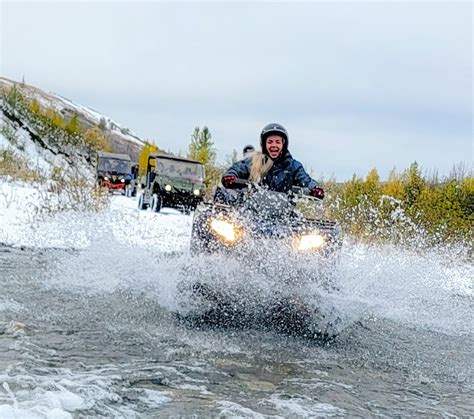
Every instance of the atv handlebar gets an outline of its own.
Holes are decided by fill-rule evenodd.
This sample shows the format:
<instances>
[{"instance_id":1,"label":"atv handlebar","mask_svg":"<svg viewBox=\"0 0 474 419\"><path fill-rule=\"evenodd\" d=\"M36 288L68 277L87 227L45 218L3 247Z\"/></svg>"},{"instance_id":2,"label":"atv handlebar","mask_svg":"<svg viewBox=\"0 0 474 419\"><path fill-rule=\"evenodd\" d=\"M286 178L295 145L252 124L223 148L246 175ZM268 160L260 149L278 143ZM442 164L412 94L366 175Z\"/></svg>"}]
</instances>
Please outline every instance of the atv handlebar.
<instances>
[{"instance_id":1,"label":"atv handlebar","mask_svg":"<svg viewBox=\"0 0 474 419\"><path fill-rule=\"evenodd\" d=\"M313 200L317 202L321 202L322 198L315 197L310 194L310 189L306 187L293 186L292 189L293 196L297 197L298 198L302 198L310 200Z\"/></svg>"},{"instance_id":2,"label":"atv handlebar","mask_svg":"<svg viewBox=\"0 0 474 419\"><path fill-rule=\"evenodd\" d=\"M248 180L239 178L236 178L233 182L234 184L242 186L247 186L249 187L254 184L254 183Z\"/></svg>"},{"instance_id":3,"label":"atv handlebar","mask_svg":"<svg viewBox=\"0 0 474 419\"><path fill-rule=\"evenodd\" d=\"M292 186L290 195L295 198L301 198L311 200L318 202L322 202L322 199L310 195L310 189L306 187ZM248 179L236 178L233 183L242 187L242 188L246 187L249 189L258 189L258 184L254 182L249 181Z\"/></svg>"}]
</instances>

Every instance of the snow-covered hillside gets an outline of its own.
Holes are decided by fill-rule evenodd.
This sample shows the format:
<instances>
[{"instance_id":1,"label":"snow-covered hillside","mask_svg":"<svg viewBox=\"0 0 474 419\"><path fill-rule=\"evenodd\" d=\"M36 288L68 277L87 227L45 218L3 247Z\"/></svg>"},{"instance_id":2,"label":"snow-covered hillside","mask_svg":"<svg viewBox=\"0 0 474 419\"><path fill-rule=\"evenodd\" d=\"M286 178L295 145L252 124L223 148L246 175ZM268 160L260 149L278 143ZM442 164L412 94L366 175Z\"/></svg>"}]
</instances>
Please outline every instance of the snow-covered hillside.
<instances>
[{"instance_id":1,"label":"snow-covered hillside","mask_svg":"<svg viewBox=\"0 0 474 419\"><path fill-rule=\"evenodd\" d=\"M55 167L65 169L67 169L70 163L67 160L64 155L51 153L51 151L42 147L41 145L34 141L28 131L21 127L16 126L3 116L0 109L0 149L10 149L18 156L28 162L30 168L43 174L47 177L51 175ZM4 130L9 130L15 139L14 141L9 140L2 132ZM82 173L89 171L89 175L93 176L91 169L88 167L83 167ZM1 178L0 183L2 183Z\"/></svg>"},{"instance_id":2,"label":"snow-covered hillside","mask_svg":"<svg viewBox=\"0 0 474 419\"><path fill-rule=\"evenodd\" d=\"M126 153L136 160L140 151L144 144L144 141L130 130L97 111L82 105L76 103L71 100L54 93L46 92L36 87L22 83L22 92L30 99L34 99L39 103L41 107L54 109L67 119L71 119L76 114L82 127L85 129L99 126L103 133L107 136L114 151ZM0 88L8 88L20 83L1 77L0 78ZM2 112L0 119L5 118Z\"/></svg>"}]
</instances>

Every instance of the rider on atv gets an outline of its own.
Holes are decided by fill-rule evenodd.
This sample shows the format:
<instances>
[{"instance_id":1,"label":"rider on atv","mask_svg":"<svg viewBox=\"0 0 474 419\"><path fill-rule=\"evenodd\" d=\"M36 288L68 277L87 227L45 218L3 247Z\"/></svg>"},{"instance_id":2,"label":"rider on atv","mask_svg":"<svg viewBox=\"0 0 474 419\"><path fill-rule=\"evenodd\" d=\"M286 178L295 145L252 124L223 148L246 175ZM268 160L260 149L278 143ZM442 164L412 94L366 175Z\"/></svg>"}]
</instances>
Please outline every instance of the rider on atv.
<instances>
[{"instance_id":1,"label":"rider on atv","mask_svg":"<svg viewBox=\"0 0 474 419\"><path fill-rule=\"evenodd\" d=\"M242 188L242 184L239 180L248 180L255 183L261 184L270 190L280 192L290 192L293 186L297 186L307 188L311 196L321 199L324 199L324 190L319 186L317 182L308 175L299 161L293 159L288 149L288 134L286 130L282 125L276 123L272 123L265 126L262 131L260 137L260 141L262 152L256 152L250 157L233 164L222 177L222 185L227 189L233 189ZM228 201L229 196L226 191L220 190L216 195L216 200Z\"/></svg>"}]
</instances>

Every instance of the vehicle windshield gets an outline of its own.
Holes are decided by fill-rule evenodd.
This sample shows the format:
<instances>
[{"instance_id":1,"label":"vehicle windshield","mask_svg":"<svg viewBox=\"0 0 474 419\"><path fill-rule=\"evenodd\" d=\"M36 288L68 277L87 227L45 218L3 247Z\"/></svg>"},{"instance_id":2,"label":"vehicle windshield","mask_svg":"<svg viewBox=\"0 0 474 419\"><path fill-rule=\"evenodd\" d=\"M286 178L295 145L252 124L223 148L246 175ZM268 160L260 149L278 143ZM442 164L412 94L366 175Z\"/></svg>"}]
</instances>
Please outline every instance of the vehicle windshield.
<instances>
[{"instance_id":1,"label":"vehicle windshield","mask_svg":"<svg viewBox=\"0 0 474 419\"><path fill-rule=\"evenodd\" d=\"M177 177L181 178L188 179L194 182L203 182L204 174L203 167L201 164L187 161L178 160L163 158L155 158L155 164L158 175L159 174L172 177Z\"/></svg>"},{"instance_id":2,"label":"vehicle windshield","mask_svg":"<svg viewBox=\"0 0 474 419\"><path fill-rule=\"evenodd\" d=\"M131 162L123 160L111 158L107 158L101 157L99 159L98 170L106 172L113 172L123 174L127 174L131 173Z\"/></svg>"}]
</instances>

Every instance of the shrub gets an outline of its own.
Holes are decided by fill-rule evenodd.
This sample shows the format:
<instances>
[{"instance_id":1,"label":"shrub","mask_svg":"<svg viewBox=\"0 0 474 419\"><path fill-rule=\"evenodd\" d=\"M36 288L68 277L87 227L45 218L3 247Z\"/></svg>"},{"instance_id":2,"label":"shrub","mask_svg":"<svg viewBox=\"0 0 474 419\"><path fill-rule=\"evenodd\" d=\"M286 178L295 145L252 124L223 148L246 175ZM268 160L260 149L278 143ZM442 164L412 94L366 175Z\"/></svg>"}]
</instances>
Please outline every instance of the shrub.
<instances>
[{"instance_id":1,"label":"shrub","mask_svg":"<svg viewBox=\"0 0 474 419\"><path fill-rule=\"evenodd\" d=\"M37 169L31 167L31 164L24 158L10 148L0 148L0 176L7 176L18 180L39 182L45 180L45 175Z\"/></svg>"},{"instance_id":2,"label":"shrub","mask_svg":"<svg viewBox=\"0 0 474 419\"><path fill-rule=\"evenodd\" d=\"M422 245L450 242L462 242L468 245L473 243L474 209L474 177L446 179L442 182L427 181L423 176L417 163L413 163L408 170L400 174L393 170L390 174L388 182L382 184L374 168L364 180L355 176L349 181L341 185L327 184L327 204L331 217L339 221L345 231L365 240L385 240L407 244Z\"/></svg>"},{"instance_id":3,"label":"shrub","mask_svg":"<svg viewBox=\"0 0 474 419\"><path fill-rule=\"evenodd\" d=\"M110 202L109 191L98 186L94 180L88 179L81 175L76 173L76 174L63 175L55 177L48 182L48 186L47 192L43 192L43 196L42 203L39 208L39 214L48 214L67 211L98 211L107 207Z\"/></svg>"},{"instance_id":4,"label":"shrub","mask_svg":"<svg viewBox=\"0 0 474 419\"><path fill-rule=\"evenodd\" d=\"M95 127L87 130L84 134L84 141L86 146L94 150L101 151L105 151L109 152L111 149L109 142L106 136L102 132L99 128Z\"/></svg>"}]
</instances>

